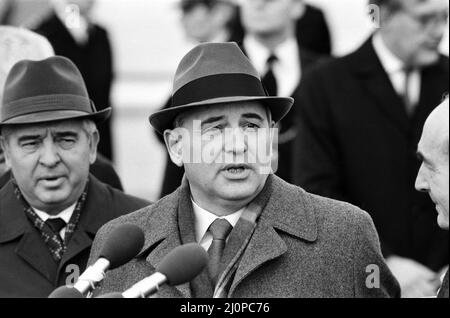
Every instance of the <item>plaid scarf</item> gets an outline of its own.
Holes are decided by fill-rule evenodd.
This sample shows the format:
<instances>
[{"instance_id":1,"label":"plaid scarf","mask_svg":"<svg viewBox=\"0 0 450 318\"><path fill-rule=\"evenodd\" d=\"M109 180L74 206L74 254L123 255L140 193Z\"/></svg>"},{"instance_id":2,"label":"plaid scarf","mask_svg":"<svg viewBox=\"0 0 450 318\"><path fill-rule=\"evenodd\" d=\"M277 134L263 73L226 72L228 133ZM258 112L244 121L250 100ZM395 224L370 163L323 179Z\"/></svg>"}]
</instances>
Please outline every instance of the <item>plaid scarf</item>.
<instances>
[{"instance_id":1,"label":"plaid scarf","mask_svg":"<svg viewBox=\"0 0 450 318\"><path fill-rule=\"evenodd\" d=\"M65 236L64 241L61 237L59 233L55 233L35 212L25 199L22 194L15 180L13 178L14 192L17 198L23 205L25 214L29 220L40 233L42 238L49 249L50 253L55 261L55 262L59 263L66 250L66 248L75 230L80 218L81 211L86 200L88 187L88 183L87 183L83 192L78 200L70 220L66 227Z\"/></svg>"}]
</instances>

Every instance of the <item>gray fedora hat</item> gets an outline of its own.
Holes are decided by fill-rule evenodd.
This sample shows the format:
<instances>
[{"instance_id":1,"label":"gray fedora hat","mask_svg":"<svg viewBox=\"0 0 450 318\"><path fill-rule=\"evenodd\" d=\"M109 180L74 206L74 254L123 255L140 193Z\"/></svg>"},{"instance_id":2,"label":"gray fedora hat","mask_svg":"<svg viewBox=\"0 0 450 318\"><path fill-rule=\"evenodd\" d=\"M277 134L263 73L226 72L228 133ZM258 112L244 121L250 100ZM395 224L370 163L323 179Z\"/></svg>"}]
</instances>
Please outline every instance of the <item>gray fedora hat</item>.
<instances>
[{"instance_id":1,"label":"gray fedora hat","mask_svg":"<svg viewBox=\"0 0 450 318\"><path fill-rule=\"evenodd\" d=\"M280 121L289 111L295 101L289 97L269 97L263 86L259 74L235 42L227 43L206 43L198 45L185 55L179 65L174 78L172 98L172 103L170 107L152 114L149 119L152 126L161 134L167 129L173 128L173 122L178 115L191 109L214 104L226 104L247 101L256 101L269 108L272 115L272 119L276 122Z\"/></svg>"},{"instance_id":2,"label":"gray fedora hat","mask_svg":"<svg viewBox=\"0 0 450 318\"><path fill-rule=\"evenodd\" d=\"M55 56L39 61L24 60L15 64L7 76L0 113L0 126L38 123L71 119L90 119L97 123L102 122L110 116L111 110L110 107L98 112L90 99L83 79L81 74L73 62L64 57Z\"/></svg>"}]
</instances>

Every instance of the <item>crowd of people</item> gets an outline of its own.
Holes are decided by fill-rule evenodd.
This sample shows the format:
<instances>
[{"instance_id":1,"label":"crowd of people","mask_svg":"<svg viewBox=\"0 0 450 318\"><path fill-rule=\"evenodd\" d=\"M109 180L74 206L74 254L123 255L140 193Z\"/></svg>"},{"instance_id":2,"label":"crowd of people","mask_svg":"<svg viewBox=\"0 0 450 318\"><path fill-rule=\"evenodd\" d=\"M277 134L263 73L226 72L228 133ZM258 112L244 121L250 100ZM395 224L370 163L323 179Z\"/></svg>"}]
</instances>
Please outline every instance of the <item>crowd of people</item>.
<instances>
[{"instance_id":1,"label":"crowd of people","mask_svg":"<svg viewBox=\"0 0 450 318\"><path fill-rule=\"evenodd\" d=\"M94 0L56 0L53 13L34 30L0 25L0 297L46 297L56 288L67 284L96 260L111 231L123 224L134 224L142 228L146 239L140 254L130 262L108 273L94 295L122 291L155 270L163 257L179 245L196 242L209 253L208 266L187 285L160 289L159 297L448 297L449 228L449 114L449 58L438 51L448 23L449 8L447 0L368 0L368 4L379 8L379 26L359 48L345 56L332 58L330 32L323 12L301 0L179 0L185 35L197 44L182 59L174 76L172 95L148 120L168 153L160 200L152 203L124 193L120 178L113 166L110 95L113 76L111 47L107 31L88 18ZM78 5L81 19L78 28L68 27L63 16L67 4ZM369 268L378 268L373 284L368 284ZM262 159L261 149L267 150Z\"/></svg>"}]
</instances>

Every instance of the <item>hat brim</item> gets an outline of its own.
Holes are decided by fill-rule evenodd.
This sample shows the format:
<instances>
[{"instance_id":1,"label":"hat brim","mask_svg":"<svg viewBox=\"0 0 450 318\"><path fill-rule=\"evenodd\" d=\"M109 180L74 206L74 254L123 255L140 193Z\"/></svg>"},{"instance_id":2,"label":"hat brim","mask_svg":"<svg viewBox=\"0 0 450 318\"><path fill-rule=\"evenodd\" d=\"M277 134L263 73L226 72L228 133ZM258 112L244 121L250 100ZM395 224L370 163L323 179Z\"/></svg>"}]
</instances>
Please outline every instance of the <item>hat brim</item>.
<instances>
[{"instance_id":1,"label":"hat brim","mask_svg":"<svg viewBox=\"0 0 450 318\"><path fill-rule=\"evenodd\" d=\"M232 97L227 97L211 99L170 108L165 109L152 114L149 118L150 123L158 133L163 134L166 129L173 129L173 122L177 116L186 111L196 108L213 105L243 102L258 102L267 107L271 110L272 120L277 123L289 112L294 102L294 99L290 97L280 97L258 96L234 96Z\"/></svg>"},{"instance_id":2,"label":"hat brim","mask_svg":"<svg viewBox=\"0 0 450 318\"><path fill-rule=\"evenodd\" d=\"M105 109L94 113L88 113L80 111L67 110L51 111L47 111L32 113L12 118L5 122L0 123L0 127L12 125L34 124L50 122L66 120L75 119L88 119L93 120L96 124L100 124L110 117L111 113L111 106Z\"/></svg>"}]
</instances>

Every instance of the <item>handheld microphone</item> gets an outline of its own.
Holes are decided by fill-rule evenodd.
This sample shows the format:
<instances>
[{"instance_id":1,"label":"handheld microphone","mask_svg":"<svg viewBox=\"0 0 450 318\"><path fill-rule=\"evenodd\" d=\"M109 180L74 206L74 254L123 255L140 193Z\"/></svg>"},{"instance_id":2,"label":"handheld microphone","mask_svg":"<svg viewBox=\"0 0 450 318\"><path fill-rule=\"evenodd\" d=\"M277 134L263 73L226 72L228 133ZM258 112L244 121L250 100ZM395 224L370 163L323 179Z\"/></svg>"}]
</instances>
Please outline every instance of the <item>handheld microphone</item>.
<instances>
[{"instance_id":1,"label":"handheld microphone","mask_svg":"<svg viewBox=\"0 0 450 318\"><path fill-rule=\"evenodd\" d=\"M125 224L118 227L111 233L102 249L98 259L93 265L88 267L79 278L73 287L83 295L85 295L92 290L105 278L105 272L121 266L129 261L137 255L143 247L145 240L144 234L138 226L130 224Z\"/></svg>"},{"instance_id":2,"label":"handheld microphone","mask_svg":"<svg viewBox=\"0 0 450 318\"><path fill-rule=\"evenodd\" d=\"M83 298L83 296L77 289L65 286L60 286L60 287L54 290L48 297L49 298Z\"/></svg>"},{"instance_id":3,"label":"handheld microphone","mask_svg":"<svg viewBox=\"0 0 450 318\"><path fill-rule=\"evenodd\" d=\"M167 284L171 286L179 285L192 280L204 269L208 262L208 255L204 249L197 243L191 243L177 247L164 257L160 264L157 267L155 273L140 281L121 294L114 293L106 294L101 298L145 298L157 292L162 285Z\"/></svg>"}]
</instances>

